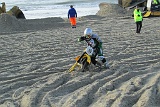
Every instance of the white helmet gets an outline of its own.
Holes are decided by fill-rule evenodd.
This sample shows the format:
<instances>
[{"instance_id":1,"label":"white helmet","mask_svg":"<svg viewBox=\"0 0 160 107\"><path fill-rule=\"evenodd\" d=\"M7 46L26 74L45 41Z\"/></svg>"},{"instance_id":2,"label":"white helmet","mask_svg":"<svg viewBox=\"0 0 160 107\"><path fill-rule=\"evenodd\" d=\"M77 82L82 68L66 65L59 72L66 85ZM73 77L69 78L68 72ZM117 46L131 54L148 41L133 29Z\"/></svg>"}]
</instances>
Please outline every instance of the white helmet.
<instances>
[{"instance_id":1,"label":"white helmet","mask_svg":"<svg viewBox=\"0 0 160 107\"><path fill-rule=\"evenodd\" d=\"M84 36L89 36L87 35L91 36L92 34L92 29L90 28L86 28L84 32Z\"/></svg>"}]
</instances>

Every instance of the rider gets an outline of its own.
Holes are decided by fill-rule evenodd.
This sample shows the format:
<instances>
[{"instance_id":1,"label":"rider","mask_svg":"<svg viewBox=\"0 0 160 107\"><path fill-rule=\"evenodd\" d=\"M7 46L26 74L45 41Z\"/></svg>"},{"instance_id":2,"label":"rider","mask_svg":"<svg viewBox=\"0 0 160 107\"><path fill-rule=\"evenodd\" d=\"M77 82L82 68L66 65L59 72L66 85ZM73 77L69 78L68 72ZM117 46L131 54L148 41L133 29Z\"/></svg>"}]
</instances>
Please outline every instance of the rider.
<instances>
[{"instance_id":1,"label":"rider","mask_svg":"<svg viewBox=\"0 0 160 107\"><path fill-rule=\"evenodd\" d=\"M79 41L83 41L84 39L87 43L91 43L89 42L93 43L93 42L95 43L91 45L92 48L97 50L99 52L97 53L99 58L102 62L103 63L104 63L106 68L109 68L109 66L104 56L103 55L102 45L102 41L98 35L92 33L92 29L90 28L86 28L84 32L84 36L82 36L77 40ZM96 55L93 60L92 56L91 58L92 62L95 66L96 64L99 65L97 62L96 60L95 62Z\"/></svg>"}]
</instances>

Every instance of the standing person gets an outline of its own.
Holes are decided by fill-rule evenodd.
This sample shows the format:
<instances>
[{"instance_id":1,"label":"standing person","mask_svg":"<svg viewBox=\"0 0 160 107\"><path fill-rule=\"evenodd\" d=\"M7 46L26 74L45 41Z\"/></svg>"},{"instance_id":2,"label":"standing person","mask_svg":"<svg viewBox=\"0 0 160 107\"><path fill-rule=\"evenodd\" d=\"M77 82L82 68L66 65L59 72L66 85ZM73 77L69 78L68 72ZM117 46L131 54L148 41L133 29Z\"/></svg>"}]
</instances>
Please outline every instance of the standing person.
<instances>
[{"instance_id":1,"label":"standing person","mask_svg":"<svg viewBox=\"0 0 160 107\"><path fill-rule=\"evenodd\" d=\"M70 21L72 28L76 28L76 23L77 13L75 9L74 10L73 5L70 5L70 8L68 12L68 19L70 19Z\"/></svg>"},{"instance_id":2,"label":"standing person","mask_svg":"<svg viewBox=\"0 0 160 107\"><path fill-rule=\"evenodd\" d=\"M6 13L6 7L5 2L0 3L2 4L2 8L0 5L0 15L2 13Z\"/></svg>"},{"instance_id":3,"label":"standing person","mask_svg":"<svg viewBox=\"0 0 160 107\"><path fill-rule=\"evenodd\" d=\"M136 33L140 33L142 25L143 17L141 11L140 10L136 5L136 7L133 14L134 14L134 20L136 24Z\"/></svg>"},{"instance_id":4,"label":"standing person","mask_svg":"<svg viewBox=\"0 0 160 107\"><path fill-rule=\"evenodd\" d=\"M93 43L92 46L92 48L97 50L98 52L97 53L99 58L107 69L109 69L109 66L104 56L103 55L102 45L102 41L98 35L97 34L93 34L92 31L92 29L90 28L86 28L84 32L84 36L82 36L77 40L80 41L84 41L84 40L88 43ZM95 61L96 56L93 58L92 56L91 59L93 64L95 65L99 65L99 63L97 63L96 59Z\"/></svg>"},{"instance_id":5,"label":"standing person","mask_svg":"<svg viewBox=\"0 0 160 107\"><path fill-rule=\"evenodd\" d=\"M159 5L159 1L157 0L153 0L153 2L152 0L153 4L157 5L158 3Z\"/></svg>"}]
</instances>

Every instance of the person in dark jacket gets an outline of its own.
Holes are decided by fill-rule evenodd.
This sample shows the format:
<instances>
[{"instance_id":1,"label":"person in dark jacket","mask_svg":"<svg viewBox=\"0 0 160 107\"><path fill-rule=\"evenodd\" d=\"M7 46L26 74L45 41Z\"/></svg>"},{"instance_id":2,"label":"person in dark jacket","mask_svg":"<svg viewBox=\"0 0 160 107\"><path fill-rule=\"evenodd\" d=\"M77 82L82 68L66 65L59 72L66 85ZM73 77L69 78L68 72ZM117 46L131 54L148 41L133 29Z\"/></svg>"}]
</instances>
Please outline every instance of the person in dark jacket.
<instances>
[{"instance_id":1,"label":"person in dark jacket","mask_svg":"<svg viewBox=\"0 0 160 107\"><path fill-rule=\"evenodd\" d=\"M69 10L68 13L68 19L70 19L70 21L72 28L76 28L76 23L77 13L75 9L74 10L73 5L71 5Z\"/></svg>"}]
</instances>

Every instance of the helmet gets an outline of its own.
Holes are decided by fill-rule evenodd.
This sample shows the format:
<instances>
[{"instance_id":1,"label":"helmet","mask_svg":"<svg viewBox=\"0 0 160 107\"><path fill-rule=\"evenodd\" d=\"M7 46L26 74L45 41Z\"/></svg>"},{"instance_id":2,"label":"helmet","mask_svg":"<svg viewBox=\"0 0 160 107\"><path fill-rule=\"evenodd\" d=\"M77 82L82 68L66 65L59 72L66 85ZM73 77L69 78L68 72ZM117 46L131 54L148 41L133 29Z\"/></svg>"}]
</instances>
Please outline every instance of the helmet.
<instances>
[{"instance_id":1,"label":"helmet","mask_svg":"<svg viewBox=\"0 0 160 107\"><path fill-rule=\"evenodd\" d=\"M90 36L92 35L92 29L90 28L86 28L84 32L84 36L87 36L85 37Z\"/></svg>"}]
</instances>

